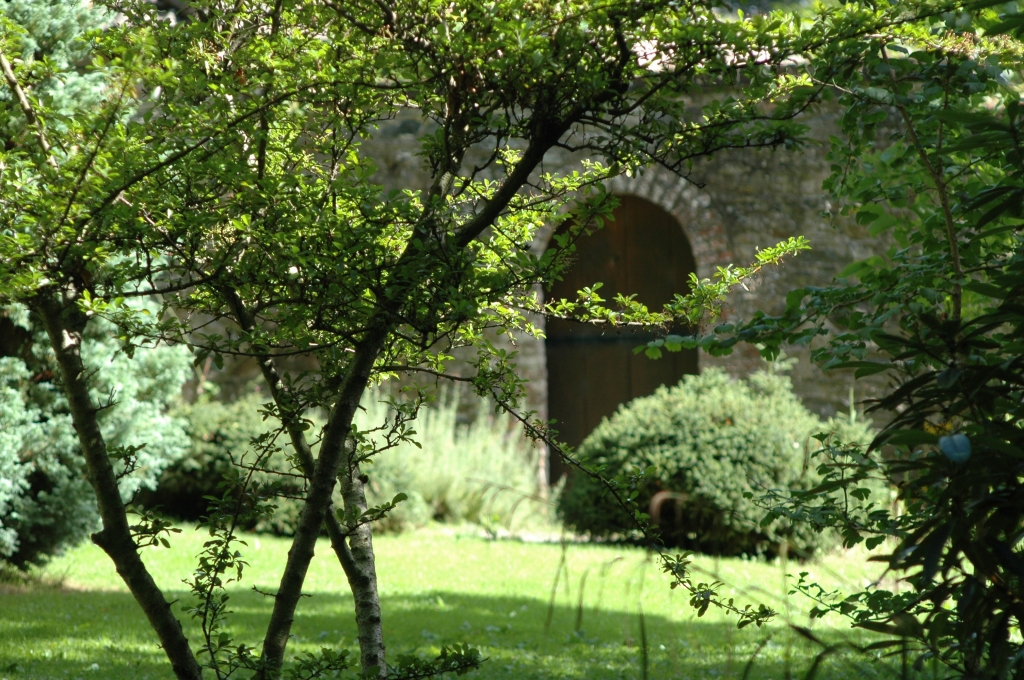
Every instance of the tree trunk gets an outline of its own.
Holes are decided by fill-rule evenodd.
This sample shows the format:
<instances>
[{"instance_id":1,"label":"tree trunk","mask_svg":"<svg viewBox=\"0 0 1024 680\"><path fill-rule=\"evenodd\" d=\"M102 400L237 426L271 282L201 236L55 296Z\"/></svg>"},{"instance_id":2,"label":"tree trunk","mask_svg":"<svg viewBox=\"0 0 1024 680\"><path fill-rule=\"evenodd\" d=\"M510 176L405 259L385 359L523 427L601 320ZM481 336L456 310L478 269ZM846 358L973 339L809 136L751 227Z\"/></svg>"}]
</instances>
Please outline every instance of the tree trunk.
<instances>
[{"instance_id":1,"label":"tree trunk","mask_svg":"<svg viewBox=\"0 0 1024 680\"><path fill-rule=\"evenodd\" d=\"M363 672L372 667L378 668L380 677L386 677L385 648L372 542L372 528L368 525L361 526L350 538L351 548L346 543L346 536L332 505L327 510L325 524L332 547L346 575L354 599L358 639L360 646L361 665ZM311 479L315 468L315 461L300 421L301 416L282 379L273 358L267 355L258 355L258 359L262 374L279 411L283 425L295 450L303 473L307 479ZM345 488L351 486L351 479L347 472L350 462L346 459L343 476L343 499L345 508L356 507L360 514L366 509L365 496L356 470L356 482L360 487L345 494ZM224 293L240 326L250 333L255 327L254 321L236 291L225 288Z\"/></svg>"},{"instance_id":2,"label":"tree trunk","mask_svg":"<svg viewBox=\"0 0 1024 680\"><path fill-rule=\"evenodd\" d=\"M364 673L370 668L376 667L380 678L386 677L386 659L372 539L372 528L370 524L361 525L349 537L350 545L346 543L345 531L336 514L332 503L327 510L325 524L332 547L346 575L354 600L358 639L360 647L361 667ZM359 479L359 468L355 466L353 475L349 474L351 447L346 445L346 455L341 474L344 509L355 507L359 515L367 509L362 483ZM288 420L285 425L307 480L312 477L316 464L295 413L286 415L282 410L282 416ZM282 383L276 381L270 389L280 409L287 397L281 393ZM270 364L273 371L272 360L267 359L261 363ZM283 401L276 400L279 395Z\"/></svg>"},{"instance_id":3,"label":"tree trunk","mask_svg":"<svg viewBox=\"0 0 1024 680\"><path fill-rule=\"evenodd\" d=\"M356 615L363 670L376 666L380 678L386 677L383 634L372 538L372 526L368 523L357 527L349 536L349 564L345 568L355 602ZM360 514L367 509L363 483L358 465L350 459L355 447L348 445L345 450L348 458L340 475L341 491L345 508L357 508ZM328 526L330 532L333 525L341 528L336 516L332 514ZM335 540L333 533L331 539L333 544Z\"/></svg>"},{"instance_id":4,"label":"tree trunk","mask_svg":"<svg viewBox=\"0 0 1024 680\"><path fill-rule=\"evenodd\" d=\"M378 326L367 333L366 339L357 346L352 362L341 386L337 400L330 413L313 474L309 478L307 494L288 556L263 644L263 666L258 676L262 680L278 677L284 660L284 655L308 566L314 554L316 541L329 513L333 490L343 463L350 464L346 457L346 443L355 413L369 380L374 362L387 336L387 328ZM361 553L366 547L359 545ZM375 579L369 584L375 587Z\"/></svg>"},{"instance_id":5,"label":"tree trunk","mask_svg":"<svg viewBox=\"0 0 1024 680\"><path fill-rule=\"evenodd\" d=\"M106 552L156 632L170 662L175 676L181 680L201 680L202 673L177 618L142 561L131 533L112 464L97 419L97 408L92 402L89 394L88 379L81 356L82 334L87 322L85 315L77 309L74 299L62 301L44 296L37 300L34 306L43 319L50 342L56 354L63 390L67 398L74 426L86 461L89 481L95 492L103 526L102 530L91 535L93 542Z\"/></svg>"}]
</instances>

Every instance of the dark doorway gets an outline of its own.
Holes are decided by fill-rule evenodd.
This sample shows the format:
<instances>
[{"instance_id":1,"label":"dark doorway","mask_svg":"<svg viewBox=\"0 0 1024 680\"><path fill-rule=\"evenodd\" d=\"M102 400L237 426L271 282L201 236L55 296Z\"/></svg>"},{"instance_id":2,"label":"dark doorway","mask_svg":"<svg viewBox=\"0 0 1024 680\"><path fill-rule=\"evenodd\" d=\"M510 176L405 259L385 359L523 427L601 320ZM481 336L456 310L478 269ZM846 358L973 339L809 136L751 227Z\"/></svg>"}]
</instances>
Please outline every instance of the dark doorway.
<instances>
[{"instance_id":1,"label":"dark doorway","mask_svg":"<svg viewBox=\"0 0 1024 680\"><path fill-rule=\"evenodd\" d=\"M698 373L696 349L666 354L657 361L633 353L634 348L650 340L652 335L626 331L610 331L590 325L561 320L549 320L546 331L549 418L555 418L560 440L577 447L605 416L610 416L620 404L654 392L658 386L676 384L684 374ZM641 198L625 196L609 222L601 229L577 241L576 262L548 292L549 299L565 298L574 299L578 290L598 282L605 284L600 290L602 298L610 301L616 293L637 294L637 299L653 309L659 309L677 293L687 292L689 275L695 268L692 250L682 229L674 217L657 206ZM555 482L566 470L561 462L552 458L549 480Z\"/></svg>"}]
</instances>

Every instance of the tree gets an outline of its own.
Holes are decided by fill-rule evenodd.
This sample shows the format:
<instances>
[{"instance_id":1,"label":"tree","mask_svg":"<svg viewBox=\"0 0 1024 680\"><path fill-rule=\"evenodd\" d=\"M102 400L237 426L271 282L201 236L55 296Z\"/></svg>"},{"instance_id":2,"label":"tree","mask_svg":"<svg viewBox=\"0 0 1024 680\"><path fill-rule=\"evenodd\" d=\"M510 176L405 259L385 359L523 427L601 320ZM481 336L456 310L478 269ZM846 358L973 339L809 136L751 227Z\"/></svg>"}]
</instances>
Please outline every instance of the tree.
<instances>
[{"instance_id":1,"label":"tree","mask_svg":"<svg viewBox=\"0 0 1024 680\"><path fill-rule=\"evenodd\" d=\"M731 338L764 342L765 354L772 357L783 342L807 342L824 335L813 354L825 369L853 369L857 378L885 374L891 385L869 407L888 422L868 449L826 437L818 459L823 482L805 493L774 492L763 500L773 516L841 530L846 545L891 546L880 559L907 585L897 590L876 583L857 593L831 593L803 579L799 587L818 602L814 615L839 613L857 626L887 634L873 649L888 648L919 670L925 663L942 664L961 678L1018 678L1024 676L1024 651L1019 636L1024 579L1020 532L1024 517L1021 458L1024 453L1024 365L1022 361L1024 240L1021 224L1024 169L1021 122L1021 14L1012 5L947 16L944 22L882 33L864 42L862 63L833 82L844 106L842 139L833 140L833 173L828 185L840 201L841 212L893 240L889 252L849 266L831 288L791 291L785 315L759 318L725 331ZM895 507L871 497L869 486L875 480L899 489Z\"/></svg>"},{"instance_id":2,"label":"tree","mask_svg":"<svg viewBox=\"0 0 1024 680\"><path fill-rule=\"evenodd\" d=\"M178 677L199 678L204 666L219 678L247 668L263 679L280 676L294 612L317 537L325 528L354 593L363 673L382 677L390 672L385 660L370 525L401 500L367 509L361 468L378 450L408 437L419 396L394 402L394 419L371 432L353 430L353 416L367 387L402 373L462 379L523 420L534 435L552 440L546 425L520 412L522 389L512 352L493 343L494 333L538 332L527 315L541 311L609 325L694 323L713 311L732 285L806 246L799 238L761 252L751 267L723 271L658 311L621 297L607 307L595 288L541 309L531 287L559 275L581 234L600 225L615 203L602 186L612 176L656 163L685 176L691 161L722 148L795 145L802 129L793 119L822 91L806 75L784 67L803 55L826 53L843 65L847 38L913 18L897 7L825 9L814 23L781 14L737 20L722 18L711 3L662 1L592 3L470 2L206 2L191 3L172 23L148 3L115 2L124 21L95 36L92 68L103 72L107 95L97 106L54 125L46 102L34 96L22 62L0 60L24 126L0 160L5 189L0 202L0 299L23 302L44 321L104 524L92 538L110 557L153 626ZM256 356L274 402L267 413L277 428L254 441L254 471L284 435L295 450L295 468L305 481L305 500L264 640L258 650L232 644L222 627L227 608L223 585L245 566L232 547L239 522L271 510L275 490L243 473L208 519L213 536L192 585L204 638L194 654L173 612L138 556L137 544L158 542L167 526L146 517L129 526L82 357L82 335L97 316L114 322L128 357L160 343L186 343L201 361L235 355ZM373 183L374 162L359 149L382 122L406 112L428 123L416 152L432 178L429 187L386 193ZM401 658L395 673L408 678L473 667L479 656L463 648L445 651L432 665ZM455 347L475 348L475 376L449 376L445 368ZM541 224L573 224L543 256L529 248ZM352 663L330 651L299 664L305 678ZM316 372L288 372L281 361L296 354L316 356ZM608 485L642 525L645 517L628 503L628 479ZM315 406L328 412L324 429L314 433L304 413ZM159 299L163 312L146 315L127 300ZM736 609L742 624L763 622L770 610L752 613ZM2 48L4 55L21 39L11 28ZM696 591L677 560L677 583ZM688 96L700 89L708 98L699 109ZM343 507L332 507L337 485Z\"/></svg>"}]
</instances>

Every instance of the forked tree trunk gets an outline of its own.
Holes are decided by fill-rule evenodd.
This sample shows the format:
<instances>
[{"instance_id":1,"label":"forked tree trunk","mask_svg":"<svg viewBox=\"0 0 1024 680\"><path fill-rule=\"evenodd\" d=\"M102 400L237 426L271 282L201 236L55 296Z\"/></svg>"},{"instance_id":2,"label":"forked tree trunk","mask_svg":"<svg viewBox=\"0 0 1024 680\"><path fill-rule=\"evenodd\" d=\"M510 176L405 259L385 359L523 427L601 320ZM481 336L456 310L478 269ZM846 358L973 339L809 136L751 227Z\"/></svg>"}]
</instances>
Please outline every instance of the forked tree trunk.
<instances>
[{"instance_id":1,"label":"forked tree trunk","mask_svg":"<svg viewBox=\"0 0 1024 680\"><path fill-rule=\"evenodd\" d=\"M106 552L155 631L177 677L181 680L201 680L202 673L180 624L143 562L131 533L116 477L97 418L98 411L89 394L88 378L81 357L82 336L87 320L73 299L60 300L43 294L33 306L42 318L52 347L56 355L63 391L67 398L74 426L87 466L88 479L95 492L103 526L102 530L91 535L93 542Z\"/></svg>"},{"instance_id":2,"label":"forked tree trunk","mask_svg":"<svg viewBox=\"0 0 1024 680\"><path fill-rule=\"evenodd\" d=\"M355 615L360 651L360 661L363 672L373 667L377 667L379 677L386 677L386 659L372 539L372 530L369 524L360 526L346 538L345 532L332 505L328 508L325 524L332 547L346 575L354 600ZM342 496L345 509L355 507L360 515L367 507L358 468L355 467L354 480L349 477L347 470L349 461L345 461L341 475L342 481ZM296 418L283 415L283 420L287 419L286 428L307 479L313 474L314 462L310 448ZM280 393L281 384L277 382L271 391Z\"/></svg>"},{"instance_id":3,"label":"forked tree trunk","mask_svg":"<svg viewBox=\"0 0 1024 680\"><path fill-rule=\"evenodd\" d=\"M278 676L282 666L296 607L302 595L302 588L320 531L333 515L331 496L340 474L351 474L352 467L346 444L355 413L369 380L375 360L387 336L387 327L380 325L370 330L364 340L356 347L355 354L340 388L336 403L331 410L312 474L308 476L308 489L276 597L263 644L262 668L256 677L260 680L269 680ZM353 552L354 564L366 564L366 549L371 548L370 556L372 565L372 546L354 539L353 546L362 554L360 559ZM376 578L368 582L361 579L355 584L371 586L376 599Z\"/></svg>"},{"instance_id":4,"label":"forked tree trunk","mask_svg":"<svg viewBox=\"0 0 1024 680\"><path fill-rule=\"evenodd\" d=\"M360 526L349 538L350 545L346 543L345 532L332 506L327 509L325 524L332 547L345 573L353 595L358 638L360 646L360 661L363 672L374 667L378 668L379 677L386 677L386 658L372 540L372 528L368 525ZM262 374L276 405L305 477L311 480L315 467L315 461L301 422L301 417L272 357L261 354L258 359ZM345 509L353 507L361 514L367 507L357 466L345 459L342 466L342 496ZM236 291L226 288L223 293L241 327L249 333L254 329L254 321ZM353 474L349 474L350 467L355 469ZM351 454L347 447L346 454Z\"/></svg>"}]
</instances>

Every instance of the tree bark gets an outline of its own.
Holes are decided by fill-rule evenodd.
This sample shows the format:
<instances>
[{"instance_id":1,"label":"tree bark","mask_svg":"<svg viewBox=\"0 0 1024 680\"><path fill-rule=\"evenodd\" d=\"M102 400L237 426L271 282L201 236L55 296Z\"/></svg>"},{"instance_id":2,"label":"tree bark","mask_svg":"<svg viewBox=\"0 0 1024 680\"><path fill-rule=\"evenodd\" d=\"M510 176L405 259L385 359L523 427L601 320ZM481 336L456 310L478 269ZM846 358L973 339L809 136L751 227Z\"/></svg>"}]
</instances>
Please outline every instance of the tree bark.
<instances>
[{"instance_id":1,"label":"tree bark","mask_svg":"<svg viewBox=\"0 0 1024 680\"><path fill-rule=\"evenodd\" d=\"M379 677L386 678L385 654L375 562L372 540L372 526L368 523L356 527L349 536L348 565L343 561L355 602L358 633L364 671L373 666L377 666ZM360 514L367 509L363 484L358 464L352 461L354 446L346 446L346 460L340 478L342 496L345 508L357 508ZM344 546L344 538L337 517L331 514L328 521L328 530L331 536L332 545L336 543L335 532L339 534L340 543Z\"/></svg>"},{"instance_id":2,"label":"tree bark","mask_svg":"<svg viewBox=\"0 0 1024 680\"><path fill-rule=\"evenodd\" d=\"M141 559L136 543L132 537L117 481L96 416L98 411L89 394L88 379L81 356L82 333L88 321L73 299L58 300L44 295L33 305L44 321L50 343L56 354L64 392L67 397L73 423L86 461L89 481L95 492L103 526L102 530L91 535L93 542L106 552L155 631L177 677L181 680L201 680L202 673L178 620Z\"/></svg>"},{"instance_id":3,"label":"tree bark","mask_svg":"<svg viewBox=\"0 0 1024 680\"><path fill-rule=\"evenodd\" d=\"M380 677L386 677L386 659L372 539L372 527L368 524L361 526L349 537L351 548L346 542L345 532L331 504L327 510L325 524L332 547L345 573L353 595L362 669L378 668ZM282 421L306 478L311 479L315 469L315 461L300 421L301 416L282 379L273 357L259 354L258 359L262 374L279 411ZM367 507L357 466L346 456L342 473L342 495L345 508L356 507L361 514ZM227 289L224 293L240 326L249 333L255 328L256 323L235 290ZM349 474L349 468L354 468L354 474ZM346 446L346 454L351 453Z\"/></svg>"},{"instance_id":4,"label":"tree bark","mask_svg":"<svg viewBox=\"0 0 1024 680\"><path fill-rule=\"evenodd\" d=\"M306 499L292 543L263 644L263 666L258 676L262 680L269 680L278 676L284 660L284 654L308 566L314 554L316 541L327 517L333 492L346 452L346 442L356 410L369 380L374 362L387 337L387 327L378 326L371 329L364 340L356 348L355 355L343 382L336 402L331 411L314 470L310 477Z\"/></svg>"}]
</instances>

